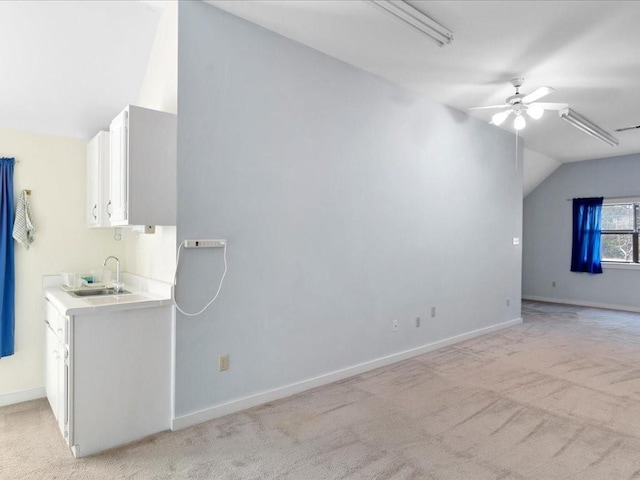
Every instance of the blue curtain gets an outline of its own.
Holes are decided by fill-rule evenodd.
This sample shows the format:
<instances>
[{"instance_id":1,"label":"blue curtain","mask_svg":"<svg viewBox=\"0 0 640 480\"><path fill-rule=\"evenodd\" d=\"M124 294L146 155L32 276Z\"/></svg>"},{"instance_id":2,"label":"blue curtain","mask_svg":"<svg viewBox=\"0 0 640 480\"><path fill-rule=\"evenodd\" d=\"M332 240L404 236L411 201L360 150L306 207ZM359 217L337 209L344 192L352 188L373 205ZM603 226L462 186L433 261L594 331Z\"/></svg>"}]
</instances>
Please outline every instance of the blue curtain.
<instances>
[{"instance_id":1,"label":"blue curtain","mask_svg":"<svg viewBox=\"0 0 640 480\"><path fill-rule=\"evenodd\" d=\"M14 354L15 315L14 296L15 292L14 263L14 247L12 232L14 216L13 203L13 180L14 158L0 158L0 358Z\"/></svg>"},{"instance_id":2,"label":"blue curtain","mask_svg":"<svg viewBox=\"0 0 640 480\"><path fill-rule=\"evenodd\" d=\"M575 272L602 273L600 245L601 241L601 221L603 197L598 197L594 198L581 198L573 199L573 237L572 252L571 271Z\"/></svg>"}]
</instances>

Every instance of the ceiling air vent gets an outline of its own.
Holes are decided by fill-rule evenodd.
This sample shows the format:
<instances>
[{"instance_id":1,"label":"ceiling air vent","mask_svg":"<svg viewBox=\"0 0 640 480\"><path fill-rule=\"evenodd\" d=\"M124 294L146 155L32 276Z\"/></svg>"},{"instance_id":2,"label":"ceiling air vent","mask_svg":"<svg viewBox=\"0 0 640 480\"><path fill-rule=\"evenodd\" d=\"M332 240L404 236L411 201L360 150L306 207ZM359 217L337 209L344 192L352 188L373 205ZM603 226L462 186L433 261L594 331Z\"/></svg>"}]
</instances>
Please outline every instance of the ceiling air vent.
<instances>
[{"instance_id":1,"label":"ceiling air vent","mask_svg":"<svg viewBox=\"0 0 640 480\"><path fill-rule=\"evenodd\" d=\"M637 126L633 126L621 128L615 130L616 132L620 132L637 129L640 129L640 125L635 125Z\"/></svg>"}]
</instances>

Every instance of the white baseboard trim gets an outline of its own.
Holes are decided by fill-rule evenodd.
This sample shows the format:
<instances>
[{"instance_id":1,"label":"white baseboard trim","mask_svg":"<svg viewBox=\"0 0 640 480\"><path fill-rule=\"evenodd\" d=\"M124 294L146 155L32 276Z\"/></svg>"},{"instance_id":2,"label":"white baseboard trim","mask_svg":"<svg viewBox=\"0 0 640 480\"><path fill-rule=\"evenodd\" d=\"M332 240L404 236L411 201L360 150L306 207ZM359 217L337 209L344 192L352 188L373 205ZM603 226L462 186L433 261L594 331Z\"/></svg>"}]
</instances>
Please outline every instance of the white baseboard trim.
<instances>
[{"instance_id":1,"label":"white baseboard trim","mask_svg":"<svg viewBox=\"0 0 640 480\"><path fill-rule=\"evenodd\" d=\"M172 422L172 430L178 430L233 413L286 397L375 369L441 348L516 325L522 324L522 317L444 339L439 341L356 365L288 385L213 406L199 411L174 418Z\"/></svg>"},{"instance_id":2,"label":"white baseboard trim","mask_svg":"<svg viewBox=\"0 0 640 480\"><path fill-rule=\"evenodd\" d=\"M564 299L547 297L528 295L523 295L522 300L538 301L542 302L559 304L563 304L596 308L640 313L640 307L624 306L613 304L586 301L571 299Z\"/></svg>"},{"instance_id":3,"label":"white baseboard trim","mask_svg":"<svg viewBox=\"0 0 640 480\"><path fill-rule=\"evenodd\" d=\"M24 402L41 398L46 397L46 392L44 387L41 387L33 389L27 390L5 394L0 395L0 407Z\"/></svg>"}]
</instances>

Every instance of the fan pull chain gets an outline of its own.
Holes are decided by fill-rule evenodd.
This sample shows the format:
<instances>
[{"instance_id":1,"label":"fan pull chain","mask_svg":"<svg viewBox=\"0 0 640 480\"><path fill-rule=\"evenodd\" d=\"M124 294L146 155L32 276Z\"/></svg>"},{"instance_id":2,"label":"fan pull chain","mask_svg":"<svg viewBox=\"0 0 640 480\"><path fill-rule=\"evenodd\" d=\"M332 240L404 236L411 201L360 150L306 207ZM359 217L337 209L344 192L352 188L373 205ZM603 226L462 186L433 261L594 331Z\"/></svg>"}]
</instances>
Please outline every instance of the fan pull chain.
<instances>
[{"instance_id":1,"label":"fan pull chain","mask_svg":"<svg viewBox=\"0 0 640 480\"><path fill-rule=\"evenodd\" d=\"M519 132L520 131L516 130L516 139L515 146L516 144L515 161L515 167L516 173L518 170L518 146Z\"/></svg>"}]
</instances>

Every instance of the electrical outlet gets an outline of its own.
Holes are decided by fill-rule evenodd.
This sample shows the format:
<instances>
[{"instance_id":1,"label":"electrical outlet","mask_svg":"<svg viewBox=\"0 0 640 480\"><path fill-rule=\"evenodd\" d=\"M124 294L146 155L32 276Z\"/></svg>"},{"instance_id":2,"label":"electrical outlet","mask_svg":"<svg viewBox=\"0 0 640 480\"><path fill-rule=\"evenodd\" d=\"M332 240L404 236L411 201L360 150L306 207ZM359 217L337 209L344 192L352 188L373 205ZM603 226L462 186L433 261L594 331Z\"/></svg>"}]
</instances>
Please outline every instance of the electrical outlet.
<instances>
[{"instance_id":1,"label":"electrical outlet","mask_svg":"<svg viewBox=\"0 0 640 480\"><path fill-rule=\"evenodd\" d=\"M132 227L132 230L137 233L146 234L154 234L155 232L155 226L151 225L138 225Z\"/></svg>"},{"instance_id":2,"label":"electrical outlet","mask_svg":"<svg viewBox=\"0 0 640 480\"><path fill-rule=\"evenodd\" d=\"M556 281L552 281L552 286L554 289L557 285L557 282Z\"/></svg>"},{"instance_id":3,"label":"electrical outlet","mask_svg":"<svg viewBox=\"0 0 640 480\"><path fill-rule=\"evenodd\" d=\"M184 248L216 248L223 247L227 244L225 239L190 239L185 241Z\"/></svg>"},{"instance_id":4,"label":"electrical outlet","mask_svg":"<svg viewBox=\"0 0 640 480\"><path fill-rule=\"evenodd\" d=\"M225 371L229 369L229 354L219 355L219 370L220 372Z\"/></svg>"},{"instance_id":5,"label":"electrical outlet","mask_svg":"<svg viewBox=\"0 0 640 480\"><path fill-rule=\"evenodd\" d=\"M510 299L507 299L506 302L506 306L509 307L510 305Z\"/></svg>"},{"instance_id":6,"label":"electrical outlet","mask_svg":"<svg viewBox=\"0 0 640 480\"><path fill-rule=\"evenodd\" d=\"M420 317L416 317L415 320L415 327L418 328L420 327L421 320Z\"/></svg>"},{"instance_id":7,"label":"electrical outlet","mask_svg":"<svg viewBox=\"0 0 640 480\"><path fill-rule=\"evenodd\" d=\"M433 306L431 308L431 316L432 318L436 317L436 308L437 307Z\"/></svg>"},{"instance_id":8,"label":"electrical outlet","mask_svg":"<svg viewBox=\"0 0 640 480\"><path fill-rule=\"evenodd\" d=\"M393 332L397 332L398 330L399 323L397 319L394 319L393 321L392 328Z\"/></svg>"}]
</instances>

